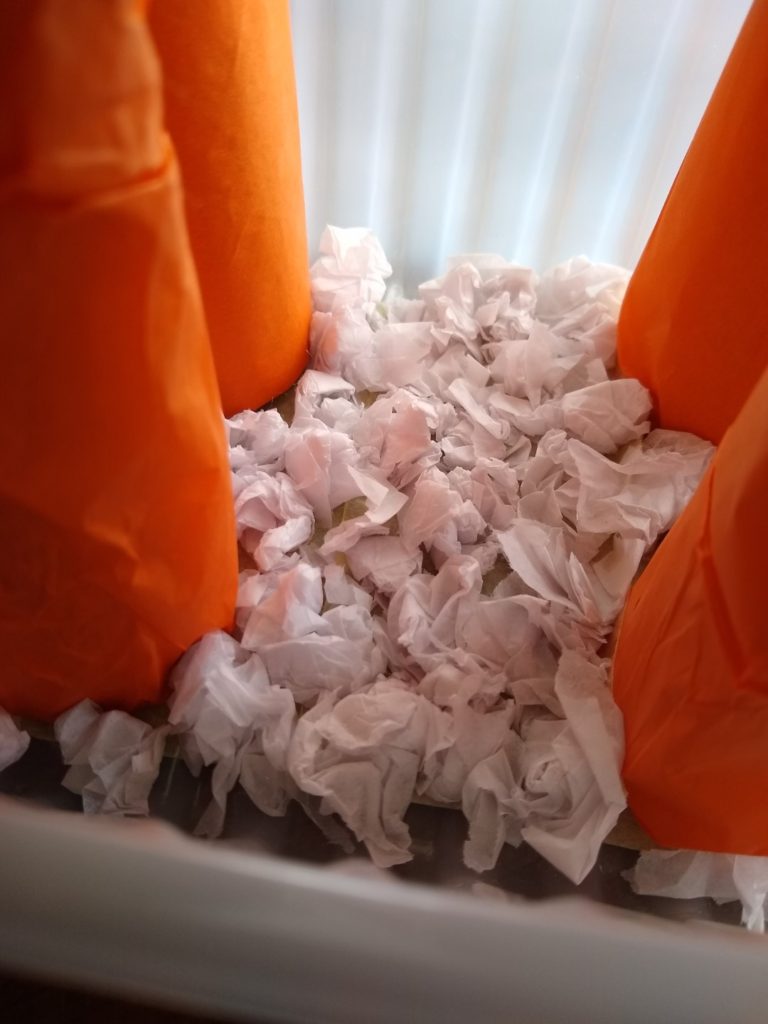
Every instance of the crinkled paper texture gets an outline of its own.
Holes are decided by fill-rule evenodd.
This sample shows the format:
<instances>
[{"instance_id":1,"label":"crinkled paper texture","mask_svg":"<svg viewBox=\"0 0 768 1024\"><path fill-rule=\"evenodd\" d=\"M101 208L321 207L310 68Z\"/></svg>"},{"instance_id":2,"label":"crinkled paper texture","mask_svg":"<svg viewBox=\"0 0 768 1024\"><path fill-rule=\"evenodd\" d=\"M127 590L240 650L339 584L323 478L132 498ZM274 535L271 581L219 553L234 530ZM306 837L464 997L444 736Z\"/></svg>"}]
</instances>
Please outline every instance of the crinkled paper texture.
<instances>
[{"instance_id":1,"label":"crinkled paper texture","mask_svg":"<svg viewBox=\"0 0 768 1024\"><path fill-rule=\"evenodd\" d=\"M749 930L762 933L765 929L766 902L768 898L768 858L704 852L650 850L642 852L634 868L625 874L635 892L644 895L653 895L687 899L706 896L721 902L741 901L742 905L742 922Z\"/></svg>"},{"instance_id":2,"label":"crinkled paper texture","mask_svg":"<svg viewBox=\"0 0 768 1024\"><path fill-rule=\"evenodd\" d=\"M29 733L18 728L13 719L8 713L0 708L0 771L19 760L27 750L30 740Z\"/></svg>"},{"instance_id":3,"label":"crinkled paper texture","mask_svg":"<svg viewBox=\"0 0 768 1024\"><path fill-rule=\"evenodd\" d=\"M65 788L82 795L84 812L118 815L144 816L149 813L148 799L153 785L158 775L168 730L165 726L156 728L122 711L103 712L91 700L84 700L57 718L54 724L54 730L64 761L69 767L63 781Z\"/></svg>"},{"instance_id":4,"label":"crinkled paper texture","mask_svg":"<svg viewBox=\"0 0 768 1024\"><path fill-rule=\"evenodd\" d=\"M263 812L279 815L296 798L330 836L344 824L382 868L412 857L404 813L415 799L462 808L469 825L464 859L479 872L493 867L505 843L526 841L573 881L584 879L626 802L621 781L622 721L608 690L604 645L643 559L690 499L712 453L711 445L689 435L650 429L651 397L636 380L614 379L615 321L628 274L578 257L542 275L487 254L461 256L410 300L385 290L391 269L377 239L366 229L326 229L312 274L315 311L311 334L312 365L295 388L293 406L242 412L228 421L233 489L242 561L235 636L206 635L178 664L172 675L168 725L155 730L131 717L81 704L59 720L56 729L69 767L66 784L82 793L87 809L142 814L167 733L177 734L182 757L194 772L211 769L212 800L197 829L216 836L223 826L228 794L239 783ZM761 922L754 892L763 891L738 857L738 870L723 883L698 868L695 883L673 883L676 893L747 894L752 928ZM635 885L651 886L648 858L635 871Z\"/></svg>"},{"instance_id":5,"label":"crinkled paper texture","mask_svg":"<svg viewBox=\"0 0 768 1024\"><path fill-rule=\"evenodd\" d=\"M262 659L244 648L228 634L218 632L207 635L180 660L172 675L172 693L169 703L169 725L179 734L184 761L196 776L205 767L212 766L211 786L212 800L197 827L198 834L216 837L223 827L228 795L238 780L261 811L273 815L284 813L287 805L286 753L293 729L296 711L293 695L287 688L271 685Z\"/></svg>"}]
</instances>

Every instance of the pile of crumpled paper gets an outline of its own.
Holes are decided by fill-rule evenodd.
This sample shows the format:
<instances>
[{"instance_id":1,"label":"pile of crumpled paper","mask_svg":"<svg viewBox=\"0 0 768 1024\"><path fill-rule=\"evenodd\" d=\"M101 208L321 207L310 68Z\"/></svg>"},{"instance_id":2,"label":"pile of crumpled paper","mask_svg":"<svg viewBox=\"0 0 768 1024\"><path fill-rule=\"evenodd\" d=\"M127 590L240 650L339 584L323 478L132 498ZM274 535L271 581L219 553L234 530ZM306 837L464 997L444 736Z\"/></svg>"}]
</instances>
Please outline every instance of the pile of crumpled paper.
<instances>
[{"instance_id":1,"label":"pile of crumpled paper","mask_svg":"<svg viewBox=\"0 0 768 1024\"><path fill-rule=\"evenodd\" d=\"M210 634L185 655L173 673L167 723L157 726L85 702L60 717L54 728L69 770L65 780L92 813L143 813L170 734L193 772L212 765L212 802L197 829L213 837L223 828L228 793L239 783L262 812L279 816L295 798L328 830L343 822L382 868L412 857L404 813L414 800L460 807L469 822L464 861L479 872L493 867L504 844L527 842L575 883L584 879L626 803L621 779L622 721L610 693L606 642L641 562L689 501L713 452L711 445L689 434L649 429L650 395L637 380L614 379L615 326L628 272L579 257L541 275L488 254L463 256L410 300L385 287L392 270L378 241L368 230L328 228L314 268L311 365L296 386L292 416L282 407L238 414L228 424L236 514L242 557L236 635ZM643 854L632 878L639 891L743 899L749 927L761 929L768 874L762 859L654 851Z\"/></svg>"}]
</instances>

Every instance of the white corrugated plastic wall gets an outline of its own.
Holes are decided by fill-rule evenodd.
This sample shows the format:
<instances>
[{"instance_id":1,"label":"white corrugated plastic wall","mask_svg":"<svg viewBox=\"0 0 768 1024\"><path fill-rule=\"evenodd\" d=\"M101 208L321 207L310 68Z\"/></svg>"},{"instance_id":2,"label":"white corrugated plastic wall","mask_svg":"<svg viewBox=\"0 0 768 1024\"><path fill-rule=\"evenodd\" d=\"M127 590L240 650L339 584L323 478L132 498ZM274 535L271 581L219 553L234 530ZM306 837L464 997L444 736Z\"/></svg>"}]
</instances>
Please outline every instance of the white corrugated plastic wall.
<instances>
[{"instance_id":1,"label":"white corrugated plastic wall","mask_svg":"<svg viewBox=\"0 0 768 1024\"><path fill-rule=\"evenodd\" d=\"M636 262L748 9L750 0L291 0L310 246L315 247L324 223L373 226L408 287L439 272L449 255L467 251L493 251L541 269L577 253L631 267Z\"/></svg>"}]
</instances>

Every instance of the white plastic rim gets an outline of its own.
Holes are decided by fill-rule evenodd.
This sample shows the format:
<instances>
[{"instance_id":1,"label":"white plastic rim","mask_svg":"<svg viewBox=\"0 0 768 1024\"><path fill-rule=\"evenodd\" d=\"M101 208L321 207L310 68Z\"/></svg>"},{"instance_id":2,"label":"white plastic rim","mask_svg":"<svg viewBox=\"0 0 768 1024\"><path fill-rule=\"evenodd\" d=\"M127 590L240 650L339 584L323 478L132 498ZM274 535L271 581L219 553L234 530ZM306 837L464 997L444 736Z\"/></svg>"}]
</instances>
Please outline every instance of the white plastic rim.
<instances>
[{"instance_id":1,"label":"white plastic rim","mask_svg":"<svg viewBox=\"0 0 768 1024\"><path fill-rule=\"evenodd\" d=\"M43 811L2 799L0 811L0 965L106 991L241 1019L329 1024L469 1024L599 1024L603 1021L636 1024L667 1020L682 1024L755 1024L764 1020L768 996L768 943L725 926L681 926L572 900L499 905L418 885L347 876L262 855L238 853L185 837L167 825L87 819L68 813Z\"/></svg>"}]
</instances>

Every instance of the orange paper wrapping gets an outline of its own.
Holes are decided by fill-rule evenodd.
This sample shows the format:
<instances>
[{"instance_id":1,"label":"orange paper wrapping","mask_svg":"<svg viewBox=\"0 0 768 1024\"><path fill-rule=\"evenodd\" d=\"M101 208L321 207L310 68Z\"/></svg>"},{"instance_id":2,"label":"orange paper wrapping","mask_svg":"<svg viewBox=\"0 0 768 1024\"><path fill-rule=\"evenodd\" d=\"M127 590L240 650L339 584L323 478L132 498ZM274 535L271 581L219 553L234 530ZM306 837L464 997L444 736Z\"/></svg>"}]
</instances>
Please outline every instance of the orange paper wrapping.
<instances>
[{"instance_id":1,"label":"orange paper wrapping","mask_svg":"<svg viewBox=\"0 0 768 1024\"><path fill-rule=\"evenodd\" d=\"M163 65L167 124L179 156L185 191L187 216L225 414L258 407L287 389L298 378L307 361L310 295L295 86L287 0L157 0L149 7L150 22Z\"/></svg>"},{"instance_id":2,"label":"orange paper wrapping","mask_svg":"<svg viewBox=\"0 0 768 1024\"><path fill-rule=\"evenodd\" d=\"M652 389L661 426L693 431L720 443L715 459L693 499L632 590L621 621L614 660L614 694L625 715L626 755L623 772L633 813L656 842L668 846L768 856L768 815L764 806L768 778L768 362L768 0L756 0L747 19L629 287L619 321L619 361L624 372L638 377Z\"/></svg>"},{"instance_id":3,"label":"orange paper wrapping","mask_svg":"<svg viewBox=\"0 0 768 1024\"><path fill-rule=\"evenodd\" d=\"M137 0L6 0L0 6L0 89L4 114L0 136L0 330L3 334L0 390L0 704L12 712L48 719L84 697L125 709L160 697L165 670L202 632L231 623L236 585L236 551L231 491L216 382L185 227L177 170L161 124L161 83L156 59Z\"/></svg>"},{"instance_id":4,"label":"orange paper wrapping","mask_svg":"<svg viewBox=\"0 0 768 1024\"><path fill-rule=\"evenodd\" d=\"M623 773L632 812L657 843L668 846L768 856L768 643L768 370L728 430L700 487L632 590L620 626L614 661L614 694L625 715L626 751Z\"/></svg>"},{"instance_id":5,"label":"orange paper wrapping","mask_svg":"<svg viewBox=\"0 0 768 1024\"><path fill-rule=\"evenodd\" d=\"M651 390L661 426L689 431L718 443L768 363L768 53L768 0L755 1L632 278L622 307L618 331L618 361L625 375L637 377Z\"/></svg>"}]
</instances>

